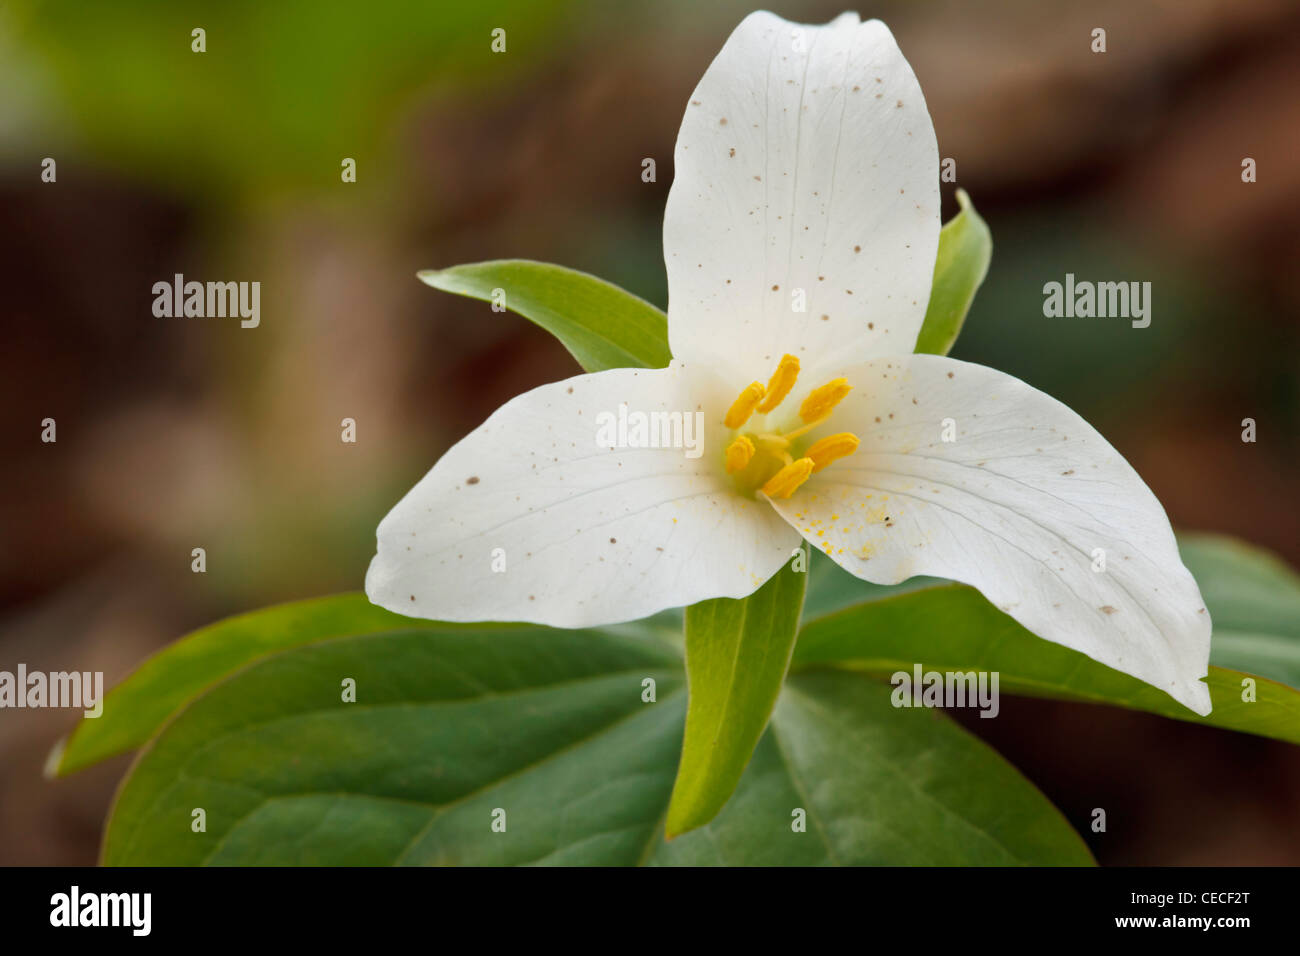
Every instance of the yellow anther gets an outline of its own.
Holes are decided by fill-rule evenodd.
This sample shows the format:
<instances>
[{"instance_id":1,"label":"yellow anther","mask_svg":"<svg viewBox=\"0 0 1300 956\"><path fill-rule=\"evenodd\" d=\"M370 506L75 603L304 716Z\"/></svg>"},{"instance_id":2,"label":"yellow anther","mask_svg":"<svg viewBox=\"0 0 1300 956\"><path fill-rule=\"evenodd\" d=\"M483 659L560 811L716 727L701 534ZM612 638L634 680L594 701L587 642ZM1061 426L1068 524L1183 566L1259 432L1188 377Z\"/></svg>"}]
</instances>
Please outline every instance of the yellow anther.
<instances>
[{"instance_id":1,"label":"yellow anther","mask_svg":"<svg viewBox=\"0 0 1300 956\"><path fill-rule=\"evenodd\" d=\"M851 387L844 378L838 378L814 389L802 403L799 412L801 419L809 423L824 420L835 407L850 391Z\"/></svg>"},{"instance_id":2,"label":"yellow anther","mask_svg":"<svg viewBox=\"0 0 1300 956\"><path fill-rule=\"evenodd\" d=\"M805 453L807 457L812 459L814 463L812 470L815 474L833 462L854 453L860 444L860 439L852 433L844 432L822 438L809 447Z\"/></svg>"},{"instance_id":3,"label":"yellow anther","mask_svg":"<svg viewBox=\"0 0 1300 956\"><path fill-rule=\"evenodd\" d=\"M796 356L785 353L770 379L766 389L766 396L761 403L757 406L757 410L762 413L767 413L773 410L782 402L792 389L797 379L800 369L800 363Z\"/></svg>"},{"instance_id":4,"label":"yellow anther","mask_svg":"<svg viewBox=\"0 0 1300 956\"><path fill-rule=\"evenodd\" d=\"M745 424L753 413L756 407L763 398L765 393L764 386L758 382L753 382L743 390L731 406L724 419L725 427L733 429L738 428Z\"/></svg>"},{"instance_id":5,"label":"yellow anther","mask_svg":"<svg viewBox=\"0 0 1300 956\"><path fill-rule=\"evenodd\" d=\"M755 446L749 437L742 435L736 438L727 448L725 452L725 465L727 473L731 474L744 469L749 464L755 453Z\"/></svg>"},{"instance_id":6,"label":"yellow anther","mask_svg":"<svg viewBox=\"0 0 1300 956\"><path fill-rule=\"evenodd\" d=\"M806 481L813 471L814 463L812 458L804 457L784 466L762 486L762 491L771 498L788 499L794 491Z\"/></svg>"}]
</instances>

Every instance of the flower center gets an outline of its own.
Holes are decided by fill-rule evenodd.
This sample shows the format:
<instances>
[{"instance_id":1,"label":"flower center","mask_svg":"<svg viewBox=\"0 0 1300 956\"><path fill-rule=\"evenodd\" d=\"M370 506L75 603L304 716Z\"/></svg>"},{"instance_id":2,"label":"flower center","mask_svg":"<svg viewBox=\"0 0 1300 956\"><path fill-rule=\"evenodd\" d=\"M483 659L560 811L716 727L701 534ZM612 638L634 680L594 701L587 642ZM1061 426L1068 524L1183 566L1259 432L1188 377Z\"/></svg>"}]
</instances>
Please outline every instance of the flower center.
<instances>
[{"instance_id":1,"label":"flower center","mask_svg":"<svg viewBox=\"0 0 1300 956\"><path fill-rule=\"evenodd\" d=\"M723 425L737 432L725 452L725 471L733 475L740 490L749 495L760 489L771 498L787 498L813 474L855 451L861 441L855 434L845 432L829 435L801 449L801 438L828 419L836 406L852 389L844 378L838 378L814 389L801 404L798 413L801 424L788 431L740 431L756 411L765 415L779 407L793 388L801 368L796 356L785 354L765 387L761 382L754 382L744 388L726 413Z\"/></svg>"}]
</instances>

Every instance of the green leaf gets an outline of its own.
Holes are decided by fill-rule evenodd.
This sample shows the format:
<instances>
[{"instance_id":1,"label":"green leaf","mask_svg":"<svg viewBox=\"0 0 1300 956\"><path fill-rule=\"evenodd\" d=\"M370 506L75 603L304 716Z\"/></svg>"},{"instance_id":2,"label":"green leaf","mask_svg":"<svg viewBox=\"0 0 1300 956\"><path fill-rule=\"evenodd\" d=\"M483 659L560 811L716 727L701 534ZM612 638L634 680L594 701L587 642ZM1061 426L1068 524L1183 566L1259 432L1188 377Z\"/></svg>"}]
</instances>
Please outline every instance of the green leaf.
<instances>
[{"instance_id":1,"label":"green leaf","mask_svg":"<svg viewBox=\"0 0 1300 956\"><path fill-rule=\"evenodd\" d=\"M672 865L728 864L961 865L1093 865L1087 846L1054 807L992 749L942 714L892 707L889 687L845 673L821 672L789 677L770 724L733 799L711 823L657 848L649 862ZM807 811L807 833L791 831L792 807Z\"/></svg>"},{"instance_id":2,"label":"green leaf","mask_svg":"<svg viewBox=\"0 0 1300 956\"><path fill-rule=\"evenodd\" d=\"M528 625L490 623L454 624L403 617L371 604L363 593L357 592L275 606L229 618L200 629L161 650L106 695L101 717L80 719L69 738L57 744L47 762L53 775L64 776L145 744L181 706L217 682L258 659L286 649L333 638L401 630L473 632L523 628ZM653 617L606 630L634 636L681 638L681 611L667 611Z\"/></svg>"},{"instance_id":3,"label":"green leaf","mask_svg":"<svg viewBox=\"0 0 1300 956\"><path fill-rule=\"evenodd\" d=\"M181 705L216 682L261 657L300 644L341 636L413 627L456 630L494 625L444 625L395 615L371 605L363 594L355 593L278 606L235 617L204 628L160 651L107 695L102 717L81 719L69 739L57 748L50 761L53 771L63 776L144 744ZM1273 556L1227 537L1184 534L1179 540L1184 559L1197 578L1214 622L1211 660L1219 665L1300 687L1297 649L1300 645L1300 578ZM814 550L811 560L804 613L805 621L862 602L933 586L935 579L917 578L889 588L860 581ZM621 629L663 633L680 629L674 612Z\"/></svg>"},{"instance_id":4,"label":"green leaf","mask_svg":"<svg viewBox=\"0 0 1300 956\"><path fill-rule=\"evenodd\" d=\"M790 562L748 598L706 600L687 609L685 625L686 667L689 686L689 700L681 762L668 811L666 828L670 838L709 822L733 793L771 715L787 670L800 621L807 573L793 570Z\"/></svg>"},{"instance_id":5,"label":"green leaf","mask_svg":"<svg viewBox=\"0 0 1300 956\"><path fill-rule=\"evenodd\" d=\"M976 293L985 278L992 254L992 243L990 229L978 214L965 191L958 188L956 195L961 211L942 227L930 299L914 352L946 355L955 343Z\"/></svg>"},{"instance_id":6,"label":"green leaf","mask_svg":"<svg viewBox=\"0 0 1300 956\"><path fill-rule=\"evenodd\" d=\"M173 712L210 685L260 657L297 645L336 637L396 629L416 622L370 604L364 594L354 593L282 605L226 619L192 633L154 655L105 697L102 716L80 720L69 738L56 748L49 761L56 775L65 775L146 743ZM435 628L445 626L422 621L418 625Z\"/></svg>"},{"instance_id":7,"label":"green leaf","mask_svg":"<svg viewBox=\"0 0 1300 956\"><path fill-rule=\"evenodd\" d=\"M1086 847L1053 806L998 755L940 713L894 709L885 686L847 672L792 677L733 799L711 823L666 844L661 837L686 714L685 685L678 653L655 639L597 632L516 628L489 632L406 630L306 643L254 663L186 706L141 755L116 799L104 842L104 862L117 865L638 864L1005 864L1090 863ZM356 703L340 700L340 682L355 679ZM642 700L646 677L656 680L656 700ZM505 832L492 829L496 810L504 811ZM197 808L204 810L205 829L193 831ZM795 827L800 809L807 815L803 833Z\"/></svg>"},{"instance_id":8,"label":"green leaf","mask_svg":"<svg viewBox=\"0 0 1300 956\"><path fill-rule=\"evenodd\" d=\"M1300 576L1274 555L1223 535L1182 535L1179 542L1182 558L1197 580L1213 621L1211 661L1221 666L1256 674L1300 688Z\"/></svg>"},{"instance_id":9,"label":"green leaf","mask_svg":"<svg viewBox=\"0 0 1300 956\"><path fill-rule=\"evenodd\" d=\"M651 304L600 278L555 265L525 260L498 260L418 272L418 277L431 287L492 302L494 290L503 290L505 306L557 336L586 372L627 367L663 368L670 362L666 316Z\"/></svg>"},{"instance_id":10,"label":"green leaf","mask_svg":"<svg viewBox=\"0 0 1300 956\"><path fill-rule=\"evenodd\" d=\"M842 568L818 549L811 549L807 589L803 612L804 621L809 621L841 609L867 601L873 601L923 588L950 583L945 579L922 576L912 577L897 585L878 585L859 579Z\"/></svg>"},{"instance_id":11,"label":"green leaf","mask_svg":"<svg viewBox=\"0 0 1300 956\"><path fill-rule=\"evenodd\" d=\"M936 671L998 671L1001 692L1103 703L1300 743L1300 691L1260 677L1257 681L1258 701L1245 703L1241 698L1243 673L1211 666L1208 681L1214 711L1203 719L1157 689L1062 646L1036 637L990 603L972 587L950 584L915 591L848 608L810 622L802 629L791 667L796 671L831 665L885 678L899 671L911 672L915 663Z\"/></svg>"}]
</instances>

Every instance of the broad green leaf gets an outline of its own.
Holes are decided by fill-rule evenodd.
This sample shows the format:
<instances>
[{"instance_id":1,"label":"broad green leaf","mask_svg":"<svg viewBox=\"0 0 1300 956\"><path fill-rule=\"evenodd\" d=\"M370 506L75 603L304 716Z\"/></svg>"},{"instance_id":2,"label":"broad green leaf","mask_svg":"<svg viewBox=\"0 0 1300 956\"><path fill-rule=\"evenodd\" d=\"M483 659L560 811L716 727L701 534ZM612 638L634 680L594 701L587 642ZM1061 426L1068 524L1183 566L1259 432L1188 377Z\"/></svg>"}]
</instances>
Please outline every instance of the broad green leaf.
<instances>
[{"instance_id":1,"label":"broad green leaf","mask_svg":"<svg viewBox=\"0 0 1300 956\"><path fill-rule=\"evenodd\" d=\"M439 628L445 625L405 618L372 606L363 594L355 593L267 608L210 625L160 651L107 695L102 717L81 719L69 739L52 754L51 767L62 776L144 744L185 701L258 658L296 645L340 636L414 627ZM1225 668L1239 670L1300 687L1296 649L1300 644L1300 585L1294 572L1266 553L1226 537L1186 534L1179 539L1184 559L1198 579L1213 620L1212 661ZM814 550L811 556L804 620L855 604L934 585L936 579L916 578L894 587L875 586L857 579ZM619 629L626 631L681 631L675 612Z\"/></svg>"},{"instance_id":2,"label":"broad green leaf","mask_svg":"<svg viewBox=\"0 0 1300 956\"><path fill-rule=\"evenodd\" d=\"M990 229L978 214L965 191L958 188L956 195L961 211L942 227L930 299L914 352L946 355L956 341L976 292L984 279L992 256L992 243Z\"/></svg>"},{"instance_id":3,"label":"broad green leaf","mask_svg":"<svg viewBox=\"0 0 1300 956\"><path fill-rule=\"evenodd\" d=\"M1036 637L968 586L951 584L915 591L848 608L810 622L802 629L791 667L796 671L823 666L845 667L885 679L898 671L910 672L918 662L927 671L999 671L1001 692L1087 701L1141 710L1169 717L1300 743L1300 691L1261 677L1257 679L1257 701L1242 701L1242 672L1211 666L1208 681L1214 712L1202 719L1157 689L1062 646Z\"/></svg>"},{"instance_id":4,"label":"broad green leaf","mask_svg":"<svg viewBox=\"0 0 1300 956\"><path fill-rule=\"evenodd\" d=\"M163 649L143 663L132 675L106 695L100 718L83 718L51 757L52 769L61 776L145 744L174 711L212 684L262 656L303 643L412 626L413 621L370 604L363 594L355 593L281 605L226 619L198 630ZM441 625L420 621L419 625L436 628Z\"/></svg>"},{"instance_id":5,"label":"broad green leaf","mask_svg":"<svg viewBox=\"0 0 1300 956\"><path fill-rule=\"evenodd\" d=\"M787 670L800 621L807 573L787 565L747 599L714 599L688 607L685 620L685 644L689 699L681 761L666 821L667 834L674 837L710 821L732 795L770 717Z\"/></svg>"},{"instance_id":6,"label":"broad green leaf","mask_svg":"<svg viewBox=\"0 0 1300 956\"><path fill-rule=\"evenodd\" d=\"M142 754L116 799L106 834L103 861L117 865L638 864L1085 864L1092 861L1081 839L1041 794L984 744L941 714L893 708L884 685L847 672L792 677L731 803L709 824L665 844L662 835L687 710L681 657L655 640L596 632L517 628L494 632L398 631L310 643L257 661L187 705ZM342 702L339 685L347 676L356 681L356 703ZM205 831L192 830L196 807L205 810ZM655 700L644 700L647 678L655 680Z\"/></svg>"},{"instance_id":7,"label":"broad green leaf","mask_svg":"<svg viewBox=\"0 0 1300 956\"><path fill-rule=\"evenodd\" d=\"M846 571L815 547L811 551L807 590L802 617L806 621L867 601L873 601L923 588L949 583L946 579L921 576L910 578L897 585L877 585L858 578Z\"/></svg>"},{"instance_id":8,"label":"broad green leaf","mask_svg":"<svg viewBox=\"0 0 1300 956\"><path fill-rule=\"evenodd\" d=\"M1180 550L1185 563L1195 576L1212 617L1211 661L1221 666L1264 676L1300 689L1300 576L1274 555L1231 538L1215 535L1187 535L1180 537Z\"/></svg>"},{"instance_id":9,"label":"broad green leaf","mask_svg":"<svg viewBox=\"0 0 1300 956\"><path fill-rule=\"evenodd\" d=\"M363 593L355 592L275 606L229 618L200 629L159 651L107 695L101 717L80 719L71 735L54 749L47 762L54 775L64 776L146 743L177 709L207 688L258 659L289 648L339 637L412 629L465 632L503 630L527 625L503 624L452 624L404 617L372 605ZM605 629L611 632L635 636L681 639L681 611L668 611L644 620Z\"/></svg>"},{"instance_id":10,"label":"broad green leaf","mask_svg":"<svg viewBox=\"0 0 1300 956\"><path fill-rule=\"evenodd\" d=\"M944 715L892 707L889 686L843 673L822 672L789 676L770 724L733 799L711 823L658 847L649 862L672 865L729 864L968 865L1093 865L1088 848L1064 819L1009 763ZM793 808L806 810L806 834L791 832Z\"/></svg>"},{"instance_id":11,"label":"broad green leaf","mask_svg":"<svg viewBox=\"0 0 1300 956\"><path fill-rule=\"evenodd\" d=\"M653 305L602 279L560 266L526 260L498 260L418 272L419 279L434 288L492 302L495 289L505 294L504 305L555 335L587 372L626 367L663 368L672 359L668 345L666 316Z\"/></svg>"}]
</instances>

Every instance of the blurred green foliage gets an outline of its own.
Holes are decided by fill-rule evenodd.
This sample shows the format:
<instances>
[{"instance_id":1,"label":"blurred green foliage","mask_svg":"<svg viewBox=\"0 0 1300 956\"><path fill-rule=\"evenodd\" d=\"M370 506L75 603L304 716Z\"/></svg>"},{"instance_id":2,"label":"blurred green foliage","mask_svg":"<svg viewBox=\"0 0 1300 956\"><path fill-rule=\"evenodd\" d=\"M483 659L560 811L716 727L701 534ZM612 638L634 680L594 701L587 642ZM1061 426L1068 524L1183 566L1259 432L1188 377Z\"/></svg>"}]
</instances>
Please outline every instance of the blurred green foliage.
<instances>
[{"instance_id":1,"label":"blurred green foliage","mask_svg":"<svg viewBox=\"0 0 1300 956\"><path fill-rule=\"evenodd\" d=\"M144 0L85 3L16 0L0 25L12 32L23 52L40 61L55 98L86 147L137 176L222 200L335 183L345 155L364 163L391 146L392 115L414 94L448 84L460 87L507 82L546 48L545 39L563 31L577 4L568 0L501 0L490 5L442 0L385 0L375 3L338 3L315 0L211 0L183 5ZM507 28L507 56L496 56L490 49L493 28ZM206 53L192 52L191 30L206 30Z\"/></svg>"}]
</instances>

